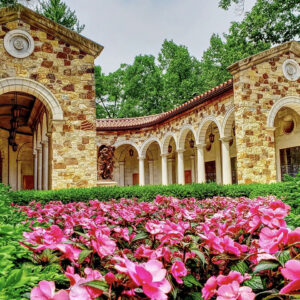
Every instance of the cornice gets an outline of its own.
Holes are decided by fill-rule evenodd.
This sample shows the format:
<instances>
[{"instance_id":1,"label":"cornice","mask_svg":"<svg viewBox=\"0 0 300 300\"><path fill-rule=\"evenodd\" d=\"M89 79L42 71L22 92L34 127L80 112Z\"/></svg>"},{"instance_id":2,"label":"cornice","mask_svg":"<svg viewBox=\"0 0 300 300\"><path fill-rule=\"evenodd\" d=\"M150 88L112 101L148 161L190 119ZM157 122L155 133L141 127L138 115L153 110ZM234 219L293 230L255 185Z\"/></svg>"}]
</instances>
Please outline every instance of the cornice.
<instances>
[{"instance_id":1,"label":"cornice","mask_svg":"<svg viewBox=\"0 0 300 300\"><path fill-rule=\"evenodd\" d=\"M44 31L62 40L95 57L99 56L102 50L103 50L103 46L96 43L89 39L43 16L19 4L16 8L4 8L0 9L0 24L1 24L17 20L22 20L27 23Z\"/></svg>"},{"instance_id":2,"label":"cornice","mask_svg":"<svg viewBox=\"0 0 300 300\"><path fill-rule=\"evenodd\" d=\"M233 75L234 75L253 66L268 60L273 57L289 51L294 53L295 55L300 56L300 43L295 41L291 41L280 45L264 51L257 54L241 60L228 67L227 70Z\"/></svg>"}]
</instances>

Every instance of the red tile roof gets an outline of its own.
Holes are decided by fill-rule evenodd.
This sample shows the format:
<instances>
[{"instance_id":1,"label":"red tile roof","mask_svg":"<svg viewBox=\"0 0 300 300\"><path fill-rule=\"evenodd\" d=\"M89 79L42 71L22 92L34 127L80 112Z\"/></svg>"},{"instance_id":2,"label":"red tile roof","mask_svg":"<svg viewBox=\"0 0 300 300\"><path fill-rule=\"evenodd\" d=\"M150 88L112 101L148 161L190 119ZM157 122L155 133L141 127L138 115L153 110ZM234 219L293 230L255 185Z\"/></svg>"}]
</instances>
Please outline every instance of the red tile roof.
<instances>
[{"instance_id":1,"label":"red tile roof","mask_svg":"<svg viewBox=\"0 0 300 300\"><path fill-rule=\"evenodd\" d=\"M96 122L97 131L115 131L122 130L139 129L155 125L163 122L177 115L187 111L215 97L220 95L233 88L233 80L231 79L226 82L208 91L169 111L159 114L142 117L129 118L111 119L97 119Z\"/></svg>"}]
</instances>

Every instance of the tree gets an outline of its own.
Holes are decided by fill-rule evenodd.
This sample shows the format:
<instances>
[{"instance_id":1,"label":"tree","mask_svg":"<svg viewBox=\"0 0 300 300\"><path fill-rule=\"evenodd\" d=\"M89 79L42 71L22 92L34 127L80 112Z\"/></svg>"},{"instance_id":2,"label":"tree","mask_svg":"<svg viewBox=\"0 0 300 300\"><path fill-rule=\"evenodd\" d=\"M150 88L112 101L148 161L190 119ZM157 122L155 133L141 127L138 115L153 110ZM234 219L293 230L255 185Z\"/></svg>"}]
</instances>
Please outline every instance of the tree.
<instances>
[{"instance_id":1,"label":"tree","mask_svg":"<svg viewBox=\"0 0 300 300\"><path fill-rule=\"evenodd\" d=\"M300 36L299 30L300 26L300 0L258 0L250 12L246 13L244 20L239 25L240 34L242 34L249 41L255 43L259 41L262 42L274 44L282 43L294 39L298 39ZM226 9L234 3L243 4L244 0L221 0L219 3L220 7Z\"/></svg>"},{"instance_id":2,"label":"tree","mask_svg":"<svg viewBox=\"0 0 300 300\"><path fill-rule=\"evenodd\" d=\"M28 5L31 0L0 0L0 7L13 7L20 3L21 4L23 4Z\"/></svg>"},{"instance_id":3,"label":"tree","mask_svg":"<svg viewBox=\"0 0 300 300\"><path fill-rule=\"evenodd\" d=\"M199 92L200 80L200 68L199 61L194 57L190 55L187 48L181 45L177 45L172 41L165 40L162 45L162 47L158 57L159 66L162 72L163 86L163 92L162 96L166 104L165 109L170 109L183 103L189 100L193 97L193 94Z\"/></svg>"},{"instance_id":4,"label":"tree","mask_svg":"<svg viewBox=\"0 0 300 300\"><path fill-rule=\"evenodd\" d=\"M77 17L75 11L72 11L63 1L59 0L41 0L39 1L39 5L37 8L37 12L54 21L57 23L62 25L70 29L79 33L85 28L85 25L80 25Z\"/></svg>"}]
</instances>

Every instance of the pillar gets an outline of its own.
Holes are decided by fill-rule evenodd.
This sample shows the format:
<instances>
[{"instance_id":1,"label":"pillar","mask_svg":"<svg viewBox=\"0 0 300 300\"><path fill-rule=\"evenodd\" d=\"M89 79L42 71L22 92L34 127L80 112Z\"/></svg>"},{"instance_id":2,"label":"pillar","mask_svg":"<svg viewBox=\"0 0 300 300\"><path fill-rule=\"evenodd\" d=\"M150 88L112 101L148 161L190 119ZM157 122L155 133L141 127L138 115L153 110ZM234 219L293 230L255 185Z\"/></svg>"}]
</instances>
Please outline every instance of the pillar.
<instances>
[{"instance_id":1,"label":"pillar","mask_svg":"<svg viewBox=\"0 0 300 300\"><path fill-rule=\"evenodd\" d=\"M37 190L38 188L37 177L38 179L38 171L37 173L38 168L37 165L38 167L37 155L37 151L35 150L33 154L34 166L34 189Z\"/></svg>"},{"instance_id":2,"label":"pillar","mask_svg":"<svg viewBox=\"0 0 300 300\"><path fill-rule=\"evenodd\" d=\"M168 169L167 158L167 154L163 154L161 155L162 157L162 185L167 185L168 183Z\"/></svg>"},{"instance_id":3,"label":"pillar","mask_svg":"<svg viewBox=\"0 0 300 300\"><path fill-rule=\"evenodd\" d=\"M152 185L154 184L154 172L153 174L154 168L154 162L153 160L149 160L148 162L149 166L149 184Z\"/></svg>"},{"instance_id":4,"label":"pillar","mask_svg":"<svg viewBox=\"0 0 300 300\"><path fill-rule=\"evenodd\" d=\"M215 146L216 164L216 181L218 184L222 184L222 171L221 156L220 145L220 141L217 139L215 139Z\"/></svg>"},{"instance_id":5,"label":"pillar","mask_svg":"<svg viewBox=\"0 0 300 300\"><path fill-rule=\"evenodd\" d=\"M42 181L43 181L42 185L43 190L48 190L48 184L49 160L49 153L48 144L48 140L44 140L42 143L42 162L43 160L42 169Z\"/></svg>"},{"instance_id":6,"label":"pillar","mask_svg":"<svg viewBox=\"0 0 300 300\"><path fill-rule=\"evenodd\" d=\"M144 164L145 157L139 157L139 184L140 186L144 186L145 184L145 179Z\"/></svg>"},{"instance_id":7,"label":"pillar","mask_svg":"<svg viewBox=\"0 0 300 300\"><path fill-rule=\"evenodd\" d=\"M224 185L228 184L232 184L232 175L231 164L230 151L230 147L229 143L232 138L230 137L224 137L220 139L222 143L222 165L223 183Z\"/></svg>"},{"instance_id":8,"label":"pillar","mask_svg":"<svg viewBox=\"0 0 300 300\"><path fill-rule=\"evenodd\" d=\"M193 155L190 156L191 166L191 178L193 184L195 181L195 156Z\"/></svg>"},{"instance_id":9,"label":"pillar","mask_svg":"<svg viewBox=\"0 0 300 300\"><path fill-rule=\"evenodd\" d=\"M119 185L121 186L125 186L125 161L121 161L120 163L119 161Z\"/></svg>"},{"instance_id":10,"label":"pillar","mask_svg":"<svg viewBox=\"0 0 300 300\"><path fill-rule=\"evenodd\" d=\"M206 181L205 167L204 150L205 144L198 144L196 145L197 149L197 173L198 171L197 182L200 183L205 183Z\"/></svg>"},{"instance_id":11,"label":"pillar","mask_svg":"<svg viewBox=\"0 0 300 300\"><path fill-rule=\"evenodd\" d=\"M178 184L185 184L184 173L184 151L183 149L179 149L177 150L178 158Z\"/></svg>"},{"instance_id":12,"label":"pillar","mask_svg":"<svg viewBox=\"0 0 300 300\"><path fill-rule=\"evenodd\" d=\"M168 180L168 184L173 184L173 163L174 159L171 158L167 160L167 166L168 172L167 170L168 175L167 176Z\"/></svg>"},{"instance_id":13,"label":"pillar","mask_svg":"<svg viewBox=\"0 0 300 300\"><path fill-rule=\"evenodd\" d=\"M37 188L38 190L42 190L42 175L43 177L42 170L42 150L41 148L37 148Z\"/></svg>"},{"instance_id":14,"label":"pillar","mask_svg":"<svg viewBox=\"0 0 300 300\"><path fill-rule=\"evenodd\" d=\"M19 192L22 188L22 174L21 170L22 162L21 160L17 160L17 189Z\"/></svg>"}]
</instances>

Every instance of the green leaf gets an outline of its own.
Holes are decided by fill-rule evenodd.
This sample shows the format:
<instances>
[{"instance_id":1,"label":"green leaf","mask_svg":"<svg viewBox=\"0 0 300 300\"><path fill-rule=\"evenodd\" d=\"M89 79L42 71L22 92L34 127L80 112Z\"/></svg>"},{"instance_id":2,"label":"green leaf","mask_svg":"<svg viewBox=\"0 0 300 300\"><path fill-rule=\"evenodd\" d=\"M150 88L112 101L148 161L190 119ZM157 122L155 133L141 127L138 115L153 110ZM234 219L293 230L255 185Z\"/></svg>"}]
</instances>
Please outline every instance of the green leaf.
<instances>
[{"instance_id":1,"label":"green leaf","mask_svg":"<svg viewBox=\"0 0 300 300\"><path fill-rule=\"evenodd\" d=\"M264 290L264 286L262 280L260 276L253 276L250 280L244 281L243 285L246 286L247 286L253 289L254 290Z\"/></svg>"},{"instance_id":2,"label":"green leaf","mask_svg":"<svg viewBox=\"0 0 300 300\"><path fill-rule=\"evenodd\" d=\"M196 249L192 248L194 249L191 249L191 252L195 253L199 258L203 265L204 266L207 262L203 253L204 252L199 251L201 250Z\"/></svg>"},{"instance_id":3,"label":"green leaf","mask_svg":"<svg viewBox=\"0 0 300 300\"><path fill-rule=\"evenodd\" d=\"M108 283L107 285L106 281L94 280L93 281L87 282L82 284L82 285L89 286L94 288L99 289L103 291L108 291Z\"/></svg>"},{"instance_id":4,"label":"green leaf","mask_svg":"<svg viewBox=\"0 0 300 300\"><path fill-rule=\"evenodd\" d=\"M243 275L250 270L249 269L249 268L247 264L243 261L239 261L238 263L232 266L231 265L231 270L240 272Z\"/></svg>"},{"instance_id":5,"label":"green leaf","mask_svg":"<svg viewBox=\"0 0 300 300\"><path fill-rule=\"evenodd\" d=\"M80 253L78 261L79 264L82 264L83 262L89 255L90 254L92 253L92 250L82 250Z\"/></svg>"},{"instance_id":6,"label":"green leaf","mask_svg":"<svg viewBox=\"0 0 300 300\"><path fill-rule=\"evenodd\" d=\"M183 282L185 286L190 287L192 287L194 285L199 287L203 287L202 286L193 275L190 274L188 275L187 276L183 278Z\"/></svg>"},{"instance_id":7,"label":"green leaf","mask_svg":"<svg viewBox=\"0 0 300 300\"><path fill-rule=\"evenodd\" d=\"M288 250L281 252L278 257L278 260L283 267L287 261L291 259L291 258L289 250Z\"/></svg>"},{"instance_id":8,"label":"green leaf","mask_svg":"<svg viewBox=\"0 0 300 300\"><path fill-rule=\"evenodd\" d=\"M200 292L193 292L188 295L191 296L193 300L203 300L202 295Z\"/></svg>"},{"instance_id":9,"label":"green leaf","mask_svg":"<svg viewBox=\"0 0 300 300\"><path fill-rule=\"evenodd\" d=\"M148 234L145 232L141 232L139 233L133 238L132 242L133 242L144 239L148 237Z\"/></svg>"},{"instance_id":10,"label":"green leaf","mask_svg":"<svg viewBox=\"0 0 300 300\"><path fill-rule=\"evenodd\" d=\"M11 274L8 277L6 282L6 286L11 286L18 287L22 285L21 279L22 279L23 274L23 270L21 269L15 269L17 270L13 270Z\"/></svg>"},{"instance_id":11,"label":"green leaf","mask_svg":"<svg viewBox=\"0 0 300 300\"><path fill-rule=\"evenodd\" d=\"M273 263L266 261L262 261L255 267L254 271L254 275L255 274L261 271L274 269L278 267L279 265L277 263Z\"/></svg>"}]
</instances>

